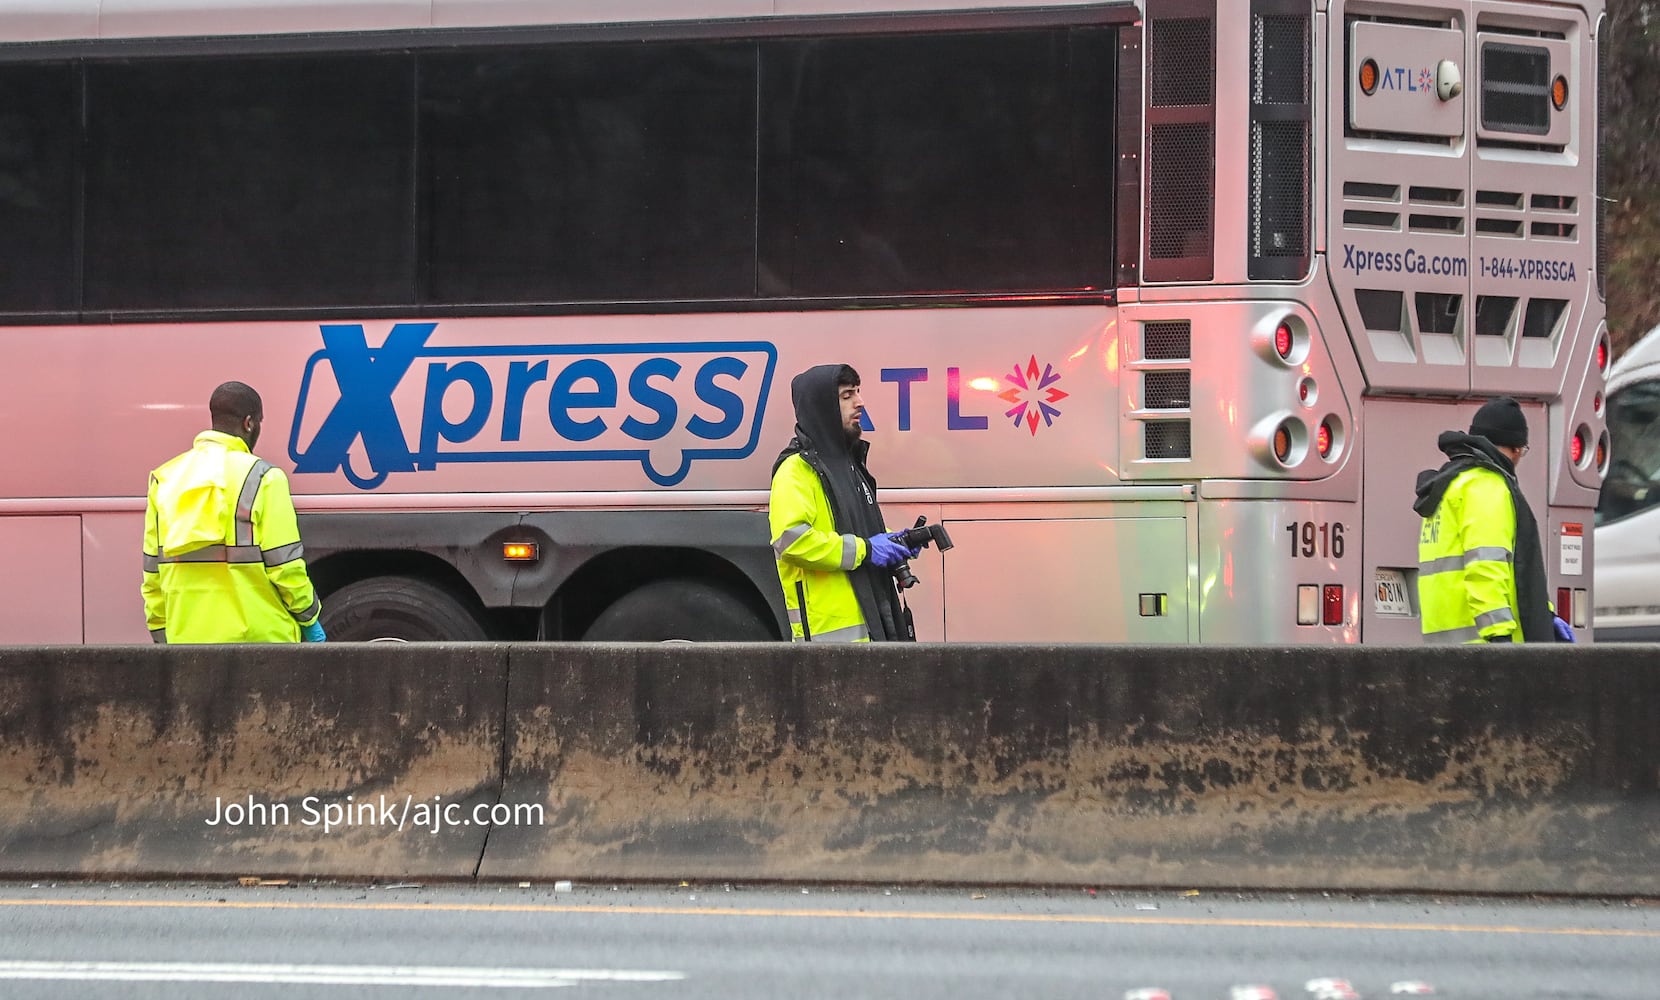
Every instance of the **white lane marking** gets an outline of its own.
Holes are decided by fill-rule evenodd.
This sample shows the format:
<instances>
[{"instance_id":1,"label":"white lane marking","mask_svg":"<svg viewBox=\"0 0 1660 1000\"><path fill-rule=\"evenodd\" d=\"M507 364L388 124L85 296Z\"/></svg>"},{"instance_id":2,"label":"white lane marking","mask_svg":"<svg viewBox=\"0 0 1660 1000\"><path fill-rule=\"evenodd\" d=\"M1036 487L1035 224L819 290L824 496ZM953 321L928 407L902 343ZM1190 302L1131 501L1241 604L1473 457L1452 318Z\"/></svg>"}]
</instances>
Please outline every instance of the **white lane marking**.
<instances>
[{"instance_id":1,"label":"white lane marking","mask_svg":"<svg viewBox=\"0 0 1660 1000\"><path fill-rule=\"evenodd\" d=\"M668 971L585 969L524 969L465 967L208 963L68 961L18 961L0 961L0 979L138 981L430 986L492 988L556 988L591 981L638 982L662 982L685 979L685 973Z\"/></svg>"}]
</instances>

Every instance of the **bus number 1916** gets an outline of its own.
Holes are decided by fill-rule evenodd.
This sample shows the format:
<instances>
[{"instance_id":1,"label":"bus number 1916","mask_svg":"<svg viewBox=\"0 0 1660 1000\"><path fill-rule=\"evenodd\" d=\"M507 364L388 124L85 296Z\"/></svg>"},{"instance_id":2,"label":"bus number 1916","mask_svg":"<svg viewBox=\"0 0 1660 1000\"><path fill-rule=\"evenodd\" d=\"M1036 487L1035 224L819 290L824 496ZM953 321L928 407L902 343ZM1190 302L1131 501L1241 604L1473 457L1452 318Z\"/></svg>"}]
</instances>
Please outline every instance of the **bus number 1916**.
<instances>
[{"instance_id":1,"label":"bus number 1916","mask_svg":"<svg viewBox=\"0 0 1660 1000\"><path fill-rule=\"evenodd\" d=\"M1289 523L1285 529L1290 536L1292 558L1325 558L1342 559L1344 554L1344 526L1340 523L1302 521Z\"/></svg>"}]
</instances>

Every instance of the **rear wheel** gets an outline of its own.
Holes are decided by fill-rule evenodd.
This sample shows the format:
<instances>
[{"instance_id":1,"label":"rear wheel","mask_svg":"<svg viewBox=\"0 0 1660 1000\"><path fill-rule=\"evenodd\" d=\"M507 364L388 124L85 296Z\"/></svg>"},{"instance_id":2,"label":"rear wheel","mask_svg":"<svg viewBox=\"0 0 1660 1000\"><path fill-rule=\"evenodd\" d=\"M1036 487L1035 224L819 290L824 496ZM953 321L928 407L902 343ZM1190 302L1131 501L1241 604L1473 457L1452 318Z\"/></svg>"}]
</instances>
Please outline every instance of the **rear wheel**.
<instances>
[{"instance_id":1,"label":"rear wheel","mask_svg":"<svg viewBox=\"0 0 1660 1000\"><path fill-rule=\"evenodd\" d=\"M770 641L778 639L773 627L737 596L717 586L690 579L672 579L653 582L628 593L606 608L582 636L585 641Z\"/></svg>"},{"instance_id":2,"label":"rear wheel","mask_svg":"<svg viewBox=\"0 0 1660 1000\"><path fill-rule=\"evenodd\" d=\"M324 601L323 616L325 630L330 641L366 641L389 639L423 642L456 641L483 641L489 638L483 623L468 605L447 590L417 578L391 576L366 579L345 586Z\"/></svg>"}]
</instances>

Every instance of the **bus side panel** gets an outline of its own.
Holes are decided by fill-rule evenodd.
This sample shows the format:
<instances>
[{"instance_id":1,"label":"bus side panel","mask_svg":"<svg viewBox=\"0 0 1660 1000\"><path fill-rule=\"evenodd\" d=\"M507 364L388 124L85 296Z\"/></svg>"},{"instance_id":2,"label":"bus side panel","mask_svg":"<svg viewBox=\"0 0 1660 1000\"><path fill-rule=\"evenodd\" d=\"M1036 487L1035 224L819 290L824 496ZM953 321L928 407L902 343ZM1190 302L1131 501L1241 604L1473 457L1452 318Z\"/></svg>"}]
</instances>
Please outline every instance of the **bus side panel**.
<instances>
[{"instance_id":1,"label":"bus side panel","mask_svg":"<svg viewBox=\"0 0 1660 1000\"><path fill-rule=\"evenodd\" d=\"M85 643L150 643L141 594L144 515L140 512L117 513L89 513L81 516L84 571Z\"/></svg>"},{"instance_id":2,"label":"bus side panel","mask_svg":"<svg viewBox=\"0 0 1660 1000\"><path fill-rule=\"evenodd\" d=\"M1169 504L1169 516L1152 516L1144 509L1120 517L1039 519L947 518L955 548L945 557L946 639L956 641L1095 642L1182 643L1190 641L1188 516L1182 505Z\"/></svg>"},{"instance_id":3,"label":"bus side panel","mask_svg":"<svg viewBox=\"0 0 1660 1000\"><path fill-rule=\"evenodd\" d=\"M82 643L81 604L82 569L80 517L74 516L0 516L0 644Z\"/></svg>"},{"instance_id":4,"label":"bus side panel","mask_svg":"<svg viewBox=\"0 0 1660 1000\"><path fill-rule=\"evenodd\" d=\"M1198 566L1200 641L1236 643L1330 644L1359 642L1360 632L1358 604L1361 560L1358 504L1314 501L1213 499L1200 501L1198 512L1200 535ZM1337 624L1298 624L1298 587L1314 586L1319 594L1330 585L1342 586Z\"/></svg>"}]
</instances>

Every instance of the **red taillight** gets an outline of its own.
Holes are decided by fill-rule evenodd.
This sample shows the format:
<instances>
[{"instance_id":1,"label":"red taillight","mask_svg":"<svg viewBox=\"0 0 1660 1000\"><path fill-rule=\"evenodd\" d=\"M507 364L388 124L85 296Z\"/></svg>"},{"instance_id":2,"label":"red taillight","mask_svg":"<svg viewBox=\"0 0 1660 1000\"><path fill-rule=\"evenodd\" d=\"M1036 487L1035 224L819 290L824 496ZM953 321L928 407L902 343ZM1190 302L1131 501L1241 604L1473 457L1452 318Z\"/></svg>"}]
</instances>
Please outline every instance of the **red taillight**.
<instances>
[{"instance_id":1,"label":"red taillight","mask_svg":"<svg viewBox=\"0 0 1660 1000\"><path fill-rule=\"evenodd\" d=\"M1275 329L1274 340L1275 350L1282 359L1289 359L1293 346L1293 340L1292 331L1288 323L1282 322Z\"/></svg>"},{"instance_id":2,"label":"red taillight","mask_svg":"<svg viewBox=\"0 0 1660 1000\"><path fill-rule=\"evenodd\" d=\"M1593 395L1593 412L1599 415L1602 413L1604 398L1602 392L1598 391Z\"/></svg>"},{"instance_id":3,"label":"red taillight","mask_svg":"<svg viewBox=\"0 0 1660 1000\"><path fill-rule=\"evenodd\" d=\"M1607 340L1599 340L1596 350L1596 364L1599 371L1606 372L1608 365L1608 356L1609 350Z\"/></svg>"},{"instance_id":4,"label":"red taillight","mask_svg":"<svg viewBox=\"0 0 1660 1000\"><path fill-rule=\"evenodd\" d=\"M1586 443L1583 432L1576 432L1571 439L1569 447L1571 464L1578 465L1582 462L1585 453Z\"/></svg>"},{"instance_id":5,"label":"red taillight","mask_svg":"<svg viewBox=\"0 0 1660 1000\"><path fill-rule=\"evenodd\" d=\"M1599 438L1596 450L1596 468L1600 471L1605 471L1607 468L1608 454L1608 436L1605 432Z\"/></svg>"},{"instance_id":6,"label":"red taillight","mask_svg":"<svg viewBox=\"0 0 1660 1000\"><path fill-rule=\"evenodd\" d=\"M1317 431L1316 442L1319 457L1326 458L1330 456L1333 440L1333 434L1329 422L1322 422Z\"/></svg>"},{"instance_id":7,"label":"red taillight","mask_svg":"<svg viewBox=\"0 0 1660 1000\"><path fill-rule=\"evenodd\" d=\"M1340 625L1344 623L1343 589L1342 585L1328 585L1323 586L1322 599L1323 612L1322 616L1323 624L1328 625Z\"/></svg>"}]
</instances>

